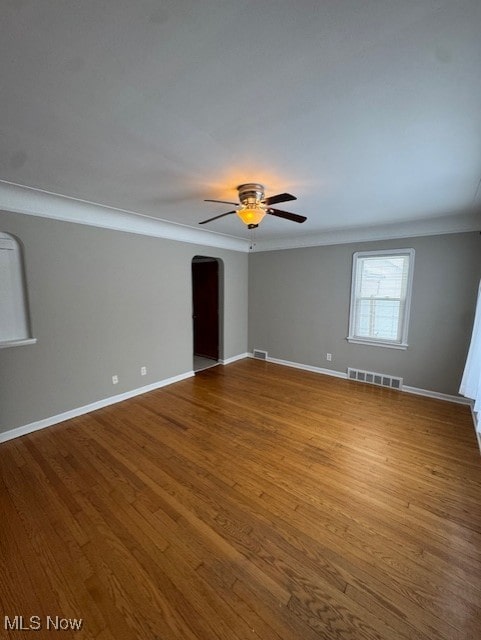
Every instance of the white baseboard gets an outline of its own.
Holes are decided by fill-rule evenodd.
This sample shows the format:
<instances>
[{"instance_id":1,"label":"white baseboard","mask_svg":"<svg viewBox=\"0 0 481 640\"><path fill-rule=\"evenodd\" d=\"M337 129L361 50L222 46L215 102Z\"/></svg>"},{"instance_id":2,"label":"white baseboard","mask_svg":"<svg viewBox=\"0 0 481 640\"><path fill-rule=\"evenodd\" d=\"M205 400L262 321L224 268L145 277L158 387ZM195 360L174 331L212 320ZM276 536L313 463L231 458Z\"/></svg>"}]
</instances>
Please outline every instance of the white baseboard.
<instances>
[{"instance_id":1,"label":"white baseboard","mask_svg":"<svg viewBox=\"0 0 481 640\"><path fill-rule=\"evenodd\" d=\"M242 359L244 359L250 356L250 354L246 352L246 353L239 354L235 356L230 357L226 359L220 359L219 362L224 365L227 365Z\"/></svg>"},{"instance_id":2,"label":"white baseboard","mask_svg":"<svg viewBox=\"0 0 481 640\"><path fill-rule=\"evenodd\" d=\"M41 420L0 433L0 443L4 442L62 422L69 419L77 417L104 407L118 403L131 398L189 378L195 375L192 370L182 374L175 376L135 389L110 397Z\"/></svg>"},{"instance_id":3,"label":"white baseboard","mask_svg":"<svg viewBox=\"0 0 481 640\"><path fill-rule=\"evenodd\" d=\"M408 386L404 385L401 390L405 392L441 400L462 404L471 404L470 400L464 397L451 395L429 390ZM324 374L343 379L347 379L347 373L337 371L289 361L270 357L267 357L266 361L307 371ZM253 353L248 353L249 357L253 358Z\"/></svg>"},{"instance_id":4,"label":"white baseboard","mask_svg":"<svg viewBox=\"0 0 481 640\"><path fill-rule=\"evenodd\" d=\"M424 389L403 385L402 391L413 394L432 398L465 405L470 405L470 400L464 397L452 395Z\"/></svg>"},{"instance_id":5,"label":"white baseboard","mask_svg":"<svg viewBox=\"0 0 481 640\"><path fill-rule=\"evenodd\" d=\"M195 375L192 370L185 373L172 377L135 389L76 408L63 413L0 433L0 443L13 439L96 410L148 392L189 378ZM473 402L466 398L408 386L403 386L402 391L414 394L446 401L470 405L479 446L481 452L481 427L478 416L473 410ZM347 373L280 359L268 357L265 361L280 365L343 379L347 379ZM248 357L253 358L253 354L246 352L220 361L221 364L226 365Z\"/></svg>"},{"instance_id":6,"label":"white baseboard","mask_svg":"<svg viewBox=\"0 0 481 640\"><path fill-rule=\"evenodd\" d=\"M90 404L67 411L60 414L37 421L0 433L0 443L31 433L96 410L148 392L183 380L193 376L195 372L191 370L183 374L165 379L151 384L103 399ZM226 365L248 357L249 353L244 353L220 361L221 364Z\"/></svg>"},{"instance_id":7,"label":"white baseboard","mask_svg":"<svg viewBox=\"0 0 481 640\"><path fill-rule=\"evenodd\" d=\"M470 399L462 397L414 387L404 385L400 391L431 398L470 406L471 408L474 426L480 451L481 453L481 426L478 414L473 411L473 403ZM265 361L307 371L318 373L344 379L347 379L347 373L336 371L275 358L267 357ZM254 357L251 352L247 355L252 358Z\"/></svg>"},{"instance_id":8,"label":"white baseboard","mask_svg":"<svg viewBox=\"0 0 481 640\"><path fill-rule=\"evenodd\" d=\"M347 379L347 373L344 373L333 370L327 369L285 360L275 358L267 357L266 361L272 363L312 372L322 374L328 375L339 378ZM249 357L253 357L253 355L249 353Z\"/></svg>"}]
</instances>

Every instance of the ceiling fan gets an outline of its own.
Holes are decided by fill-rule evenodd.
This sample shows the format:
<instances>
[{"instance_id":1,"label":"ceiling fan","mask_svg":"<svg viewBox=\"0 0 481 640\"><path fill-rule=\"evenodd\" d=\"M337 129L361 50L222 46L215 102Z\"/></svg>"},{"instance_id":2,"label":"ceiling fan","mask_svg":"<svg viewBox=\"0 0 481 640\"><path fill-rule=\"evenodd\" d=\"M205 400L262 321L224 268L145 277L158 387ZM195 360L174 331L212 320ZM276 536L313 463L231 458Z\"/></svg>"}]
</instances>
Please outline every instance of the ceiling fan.
<instances>
[{"instance_id":1,"label":"ceiling fan","mask_svg":"<svg viewBox=\"0 0 481 640\"><path fill-rule=\"evenodd\" d=\"M299 223L303 223L307 218L304 216L273 208L271 205L283 202L298 199L289 193L284 193L266 198L263 185L256 183L247 183L238 186L237 188L239 195L239 203L229 202L209 199L203 201L234 205L238 208L200 222L199 224L205 224L226 216L236 213L243 222L247 225L249 229L253 229L257 227L266 214L282 218Z\"/></svg>"}]
</instances>

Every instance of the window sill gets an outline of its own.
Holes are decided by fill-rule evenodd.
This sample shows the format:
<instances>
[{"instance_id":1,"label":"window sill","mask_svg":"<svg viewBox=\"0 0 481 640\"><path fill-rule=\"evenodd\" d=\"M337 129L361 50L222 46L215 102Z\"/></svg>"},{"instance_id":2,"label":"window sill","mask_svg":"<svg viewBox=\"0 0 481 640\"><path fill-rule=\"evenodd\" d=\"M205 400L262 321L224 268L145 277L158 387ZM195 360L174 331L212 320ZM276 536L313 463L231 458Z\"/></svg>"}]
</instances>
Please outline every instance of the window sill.
<instances>
[{"instance_id":1,"label":"window sill","mask_svg":"<svg viewBox=\"0 0 481 640\"><path fill-rule=\"evenodd\" d=\"M29 345L38 343L36 338L25 338L27 339L22 339L7 341L0 342L0 349L4 348Z\"/></svg>"},{"instance_id":2,"label":"window sill","mask_svg":"<svg viewBox=\"0 0 481 640\"><path fill-rule=\"evenodd\" d=\"M348 342L356 344L360 344L370 346L384 347L401 350L405 350L408 348L408 344L404 343L393 343L371 340L354 337L348 337L346 338Z\"/></svg>"}]
</instances>

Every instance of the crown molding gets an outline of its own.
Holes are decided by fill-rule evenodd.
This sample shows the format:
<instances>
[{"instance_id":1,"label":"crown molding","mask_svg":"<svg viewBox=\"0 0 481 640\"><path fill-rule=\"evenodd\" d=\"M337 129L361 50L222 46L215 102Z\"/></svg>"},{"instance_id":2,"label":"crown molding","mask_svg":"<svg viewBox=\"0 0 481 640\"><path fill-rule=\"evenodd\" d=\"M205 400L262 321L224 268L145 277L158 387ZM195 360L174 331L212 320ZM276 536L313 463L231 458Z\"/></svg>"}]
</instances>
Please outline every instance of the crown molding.
<instances>
[{"instance_id":1,"label":"crown molding","mask_svg":"<svg viewBox=\"0 0 481 640\"><path fill-rule=\"evenodd\" d=\"M197 229L184 225L169 222L129 211L106 206L26 186L0 180L0 209L12 212L64 221L125 232L163 238L183 242L248 253L250 244L248 240L225 235L202 229Z\"/></svg>"},{"instance_id":2,"label":"crown molding","mask_svg":"<svg viewBox=\"0 0 481 640\"><path fill-rule=\"evenodd\" d=\"M251 251L258 252L309 247L397 239L477 231L481 231L481 210L472 212L456 214L402 223L340 229L291 238L268 239L257 241Z\"/></svg>"},{"instance_id":3,"label":"crown molding","mask_svg":"<svg viewBox=\"0 0 481 640\"><path fill-rule=\"evenodd\" d=\"M340 244L354 243L476 231L481 230L481 210L401 223L331 230L302 236L259 240L253 244L247 239L218 233L208 230L170 222L130 211L107 206L35 188L0 180L0 209L17 213L59 220L108 229L247 253Z\"/></svg>"}]
</instances>

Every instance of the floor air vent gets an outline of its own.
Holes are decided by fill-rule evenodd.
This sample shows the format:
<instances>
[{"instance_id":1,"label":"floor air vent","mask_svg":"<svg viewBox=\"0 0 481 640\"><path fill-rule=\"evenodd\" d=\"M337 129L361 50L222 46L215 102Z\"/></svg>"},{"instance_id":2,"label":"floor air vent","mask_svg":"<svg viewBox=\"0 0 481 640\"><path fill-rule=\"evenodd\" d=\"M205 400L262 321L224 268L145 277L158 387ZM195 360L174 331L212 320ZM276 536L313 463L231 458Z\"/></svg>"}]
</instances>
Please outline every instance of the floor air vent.
<instances>
[{"instance_id":1,"label":"floor air vent","mask_svg":"<svg viewBox=\"0 0 481 640\"><path fill-rule=\"evenodd\" d=\"M268 354L268 352L266 351L261 350L257 349L254 349L253 352L253 357L259 359L263 360L267 360Z\"/></svg>"},{"instance_id":2,"label":"floor air vent","mask_svg":"<svg viewBox=\"0 0 481 640\"><path fill-rule=\"evenodd\" d=\"M403 380L402 378L356 369L348 368L347 375L348 379L396 389L402 389Z\"/></svg>"}]
</instances>

